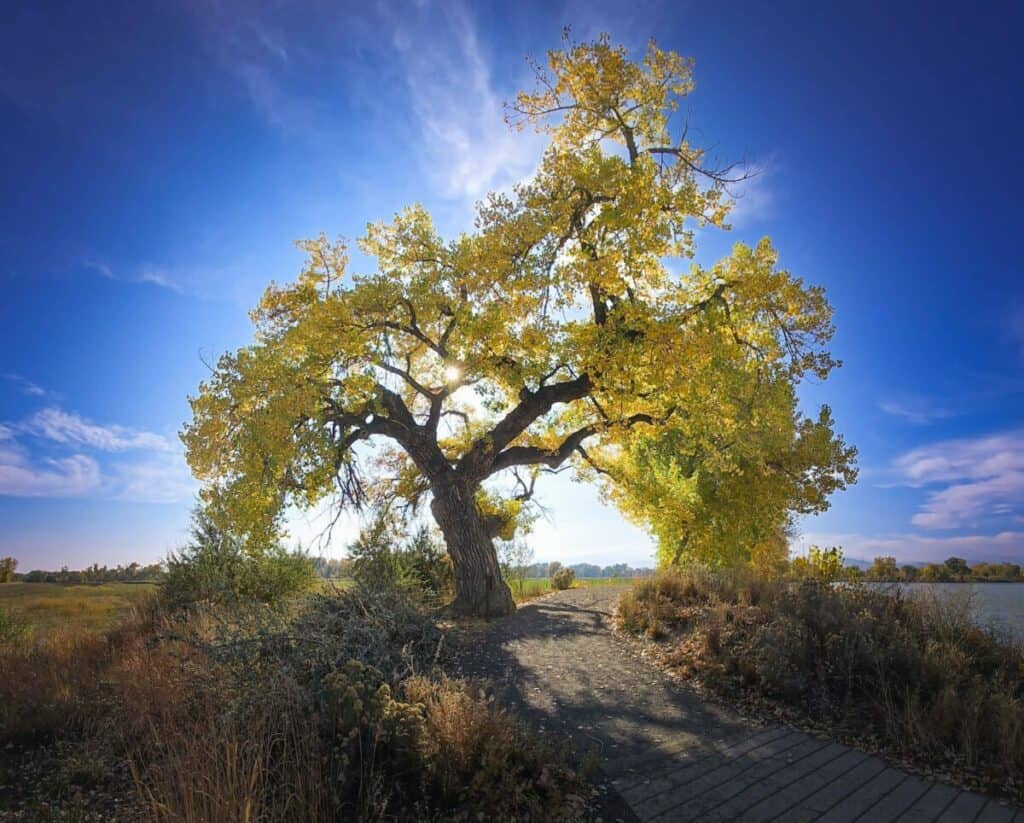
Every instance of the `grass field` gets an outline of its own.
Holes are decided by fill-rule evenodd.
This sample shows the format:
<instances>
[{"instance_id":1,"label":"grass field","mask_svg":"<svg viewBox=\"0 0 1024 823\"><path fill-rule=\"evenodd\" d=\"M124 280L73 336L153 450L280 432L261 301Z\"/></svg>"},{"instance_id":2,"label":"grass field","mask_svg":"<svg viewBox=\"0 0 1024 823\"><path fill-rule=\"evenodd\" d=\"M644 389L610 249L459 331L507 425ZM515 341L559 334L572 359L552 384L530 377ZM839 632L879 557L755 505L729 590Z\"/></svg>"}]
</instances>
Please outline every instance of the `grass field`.
<instances>
[{"instance_id":1,"label":"grass field","mask_svg":"<svg viewBox=\"0 0 1024 823\"><path fill-rule=\"evenodd\" d=\"M548 593L553 590L551 585L550 578L527 578L521 581L512 579L509 584L516 602L523 602ZM610 578L575 578L574 587L596 587L626 585L637 582L638 578L608 577Z\"/></svg>"},{"instance_id":2,"label":"grass field","mask_svg":"<svg viewBox=\"0 0 1024 823\"><path fill-rule=\"evenodd\" d=\"M107 628L119 615L123 614L148 593L154 592L156 583L107 583L92 585L67 585L56 583L15 583L0 584L0 612L9 612L27 621L34 633L43 634L57 630L95 631Z\"/></svg>"}]
</instances>

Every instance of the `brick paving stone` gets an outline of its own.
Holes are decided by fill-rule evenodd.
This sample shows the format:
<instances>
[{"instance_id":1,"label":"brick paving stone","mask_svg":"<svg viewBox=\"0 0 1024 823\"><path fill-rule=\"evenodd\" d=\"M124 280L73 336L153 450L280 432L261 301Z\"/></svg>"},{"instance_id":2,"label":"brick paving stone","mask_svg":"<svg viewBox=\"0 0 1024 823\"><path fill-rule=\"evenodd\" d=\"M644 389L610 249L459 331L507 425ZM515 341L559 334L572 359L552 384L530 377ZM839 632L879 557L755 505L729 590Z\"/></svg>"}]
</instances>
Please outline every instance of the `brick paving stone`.
<instances>
[{"instance_id":1,"label":"brick paving stone","mask_svg":"<svg viewBox=\"0 0 1024 823\"><path fill-rule=\"evenodd\" d=\"M807 743L808 737L796 731L739 752L732 752L709 759L699 764L701 768L691 770L686 767L666 773L661 781L653 781L648 791L636 793L638 808L643 807L661 808L668 804L677 806L679 801L673 799L681 793L689 794L698 791L707 791L727 781L730 776L735 776L753 768L758 762L772 758ZM627 793L623 795L632 804L631 795Z\"/></svg>"},{"instance_id":2,"label":"brick paving stone","mask_svg":"<svg viewBox=\"0 0 1024 823\"><path fill-rule=\"evenodd\" d=\"M801 735L794 740L788 737L780 741L780 750L755 750L726 762L718 768L704 774L689 782L677 784L670 790L652 798L645 799L633 808L642 819L656 818L671 811L671 819L680 820L688 817L691 809L699 810L718 803L760 779L765 774L784 767L788 761L781 759L788 751L798 752L802 757L814 749L816 742Z\"/></svg>"},{"instance_id":3,"label":"brick paving stone","mask_svg":"<svg viewBox=\"0 0 1024 823\"><path fill-rule=\"evenodd\" d=\"M769 777L765 782L776 789L773 793L744 812L744 818L753 821L769 821L783 816L802 799L848 771L863 755L837 743L833 743L814 754L813 768L806 773L802 773L795 779L790 779L792 772L788 777L785 770Z\"/></svg>"},{"instance_id":4,"label":"brick paving stone","mask_svg":"<svg viewBox=\"0 0 1024 823\"><path fill-rule=\"evenodd\" d=\"M761 769L748 772L744 781L738 781L739 785L727 787L724 801L713 802L691 801L681 808L687 811L677 817L673 814L671 819L728 821L735 820L766 820L773 816L766 811L751 813L752 809L779 794L782 789L794 784L842 755L840 747L821 741L817 741L817 748L807 749L794 759L775 758L773 763L768 763Z\"/></svg>"},{"instance_id":5,"label":"brick paving stone","mask_svg":"<svg viewBox=\"0 0 1024 823\"><path fill-rule=\"evenodd\" d=\"M865 756L846 773L802 799L792 811L794 815L813 820L839 803L886 768L884 762L877 758Z\"/></svg>"},{"instance_id":6,"label":"brick paving stone","mask_svg":"<svg viewBox=\"0 0 1024 823\"><path fill-rule=\"evenodd\" d=\"M901 819L901 823L931 823L938 818L962 791L958 789L944 784L932 784L929 790L905 811Z\"/></svg>"}]
</instances>

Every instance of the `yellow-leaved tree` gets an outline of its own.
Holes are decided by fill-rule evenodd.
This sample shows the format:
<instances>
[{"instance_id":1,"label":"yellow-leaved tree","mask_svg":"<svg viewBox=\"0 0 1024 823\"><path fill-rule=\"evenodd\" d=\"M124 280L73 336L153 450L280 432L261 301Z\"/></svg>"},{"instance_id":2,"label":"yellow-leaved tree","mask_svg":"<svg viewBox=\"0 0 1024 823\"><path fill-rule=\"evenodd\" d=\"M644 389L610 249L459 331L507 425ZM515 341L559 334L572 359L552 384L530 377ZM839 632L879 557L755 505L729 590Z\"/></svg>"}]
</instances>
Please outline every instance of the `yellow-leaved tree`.
<instances>
[{"instance_id":1,"label":"yellow-leaved tree","mask_svg":"<svg viewBox=\"0 0 1024 823\"><path fill-rule=\"evenodd\" d=\"M426 498L453 560L458 612L494 616L515 609L491 541L505 533L540 473L572 463L583 475L612 471L638 437L671 431L695 455L712 454L726 438L742 438L749 423L745 403L756 384L793 386L806 372L824 378L835 364L824 348L833 330L824 294L776 268L776 255L767 240L752 249L738 244L730 257L711 269L677 264L693 254L693 226L725 224L724 176L705 168L703 151L669 130L670 116L693 87L690 61L651 44L640 61L605 38L551 52L535 93L521 93L509 110L513 127L535 126L551 138L532 179L479 204L475 231L444 241L421 206L408 207L388 223L370 225L359 247L377 260L376 272L349 273L345 245L321 238L303 243L309 261L294 285L269 287L254 313L255 343L223 357L192 402L194 417L183 433L191 468L204 483L203 497L215 522L244 538L255 551L275 537L287 505L359 505L371 487L413 503ZM779 390L771 395L791 415L794 393ZM500 493L499 478L514 478L515 492Z\"/></svg>"}]
</instances>

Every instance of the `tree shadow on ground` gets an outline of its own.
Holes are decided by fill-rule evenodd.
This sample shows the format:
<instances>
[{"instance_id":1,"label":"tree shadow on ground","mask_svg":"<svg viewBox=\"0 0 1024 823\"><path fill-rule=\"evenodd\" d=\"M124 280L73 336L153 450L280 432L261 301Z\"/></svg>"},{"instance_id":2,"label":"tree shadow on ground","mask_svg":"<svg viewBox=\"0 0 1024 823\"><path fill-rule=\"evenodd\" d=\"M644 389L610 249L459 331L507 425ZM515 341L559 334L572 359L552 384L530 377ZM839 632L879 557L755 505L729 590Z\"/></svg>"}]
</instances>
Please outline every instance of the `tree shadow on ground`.
<instances>
[{"instance_id":1,"label":"tree shadow on ground","mask_svg":"<svg viewBox=\"0 0 1024 823\"><path fill-rule=\"evenodd\" d=\"M724 747L737 743L761 731L761 727L708 703L639 658L611 630L611 613L622 589L611 588L598 590L575 589L551 595L520 607L517 613L463 634L455 646L456 672L483 682L497 701L535 726L569 741L577 752L594 751L600 759L606 780L642 774L648 776L674 765L671 755L686 751L688 759L718 756ZM633 819L625 804L616 816Z\"/></svg>"}]
</instances>

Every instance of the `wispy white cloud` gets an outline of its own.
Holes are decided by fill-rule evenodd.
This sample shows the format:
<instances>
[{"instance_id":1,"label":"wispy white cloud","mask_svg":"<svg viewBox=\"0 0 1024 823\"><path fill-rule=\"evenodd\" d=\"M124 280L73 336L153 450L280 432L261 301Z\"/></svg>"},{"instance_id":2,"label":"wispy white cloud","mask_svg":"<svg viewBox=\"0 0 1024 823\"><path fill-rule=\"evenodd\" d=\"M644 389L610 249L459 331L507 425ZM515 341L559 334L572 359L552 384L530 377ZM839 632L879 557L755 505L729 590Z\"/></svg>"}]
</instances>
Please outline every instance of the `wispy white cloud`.
<instances>
[{"instance_id":1,"label":"wispy white cloud","mask_svg":"<svg viewBox=\"0 0 1024 823\"><path fill-rule=\"evenodd\" d=\"M49 407L38 412L16 427L21 431L59 443L85 446L104 451L122 451L132 449L145 449L159 451L172 451L174 447L168 439L156 433L134 429L115 424L102 425L86 420L74 413L67 412L55 407Z\"/></svg>"},{"instance_id":2,"label":"wispy white cloud","mask_svg":"<svg viewBox=\"0 0 1024 823\"><path fill-rule=\"evenodd\" d=\"M892 465L906 486L939 487L930 492L923 506L912 518L912 523L920 527L942 529L961 528L988 518L1002 517L1019 512L1024 504L1024 429L979 437L947 440L914 449L896 458Z\"/></svg>"},{"instance_id":3,"label":"wispy white cloud","mask_svg":"<svg viewBox=\"0 0 1024 823\"><path fill-rule=\"evenodd\" d=\"M181 281L174 276L168 269L147 264L140 269L137 278L139 282L152 284L172 291L178 294L185 294L185 288Z\"/></svg>"},{"instance_id":4,"label":"wispy white cloud","mask_svg":"<svg viewBox=\"0 0 1024 823\"><path fill-rule=\"evenodd\" d=\"M931 398L920 395L905 395L900 397L881 401L878 405L880 409L886 413L903 419L916 425L925 425L954 416L954 412L950 409Z\"/></svg>"},{"instance_id":5,"label":"wispy white cloud","mask_svg":"<svg viewBox=\"0 0 1024 823\"><path fill-rule=\"evenodd\" d=\"M80 497L96 491L102 487L101 471L96 460L86 455L76 454L61 458L49 458L33 461L24 450L15 446L0 447L0 495L23 497Z\"/></svg>"},{"instance_id":6,"label":"wispy white cloud","mask_svg":"<svg viewBox=\"0 0 1024 823\"><path fill-rule=\"evenodd\" d=\"M17 385L24 394L35 397L43 397L47 395L46 390L24 377L20 375L12 373L5 373L0 375L4 379Z\"/></svg>"},{"instance_id":7,"label":"wispy white cloud","mask_svg":"<svg viewBox=\"0 0 1024 823\"><path fill-rule=\"evenodd\" d=\"M470 4L459 2L410 4L399 6L380 3L351 8L342 19L317 2L285 7L229 0L191 5L204 48L217 67L231 77L268 123L290 137L337 140L352 124L337 117L343 105L372 112L376 129L387 131L396 152L415 156L426 178L443 198L474 201L493 189L503 189L533 172L543 140L531 132L513 133L504 122L503 104L519 86L513 79L509 88L500 88L491 59L481 42ZM526 81L527 65L523 62L512 68L521 70ZM306 21L301 29L293 24L298 14ZM340 55L344 57L344 74L337 70Z\"/></svg>"},{"instance_id":8,"label":"wispy white cloud","mask_svg":"<svg viewBox=\"0 0 1024 823\"><path fill-rule=\"evenodd\" d=\"M778 162L771 158L763 162L740 165L734 171L734 175L747 175L737 183L728 184L727 192L733 204L727 221L735 228L742 228L748 225L762 221L772 216L776 201L775 192L769 183Z\"/></svg>"},{"instance_id":9,"label":"wispy white cloud","mask_svg":"<svg viewBox=\"0 0 1024 823\"><path fill-rule=\"evenodd\" d=\"M156 433L115 424L99 424L51 405L20 421L0 424L0 495L20 497L98 497L128 501L165 503L189 500L199 488L190 475L180 444ZM110 454L120 457L111 463Z\"/></svg>"},{"instance_id":10,"label":"wispy white cloud","mask_svg":"<svg viewBox=\"0 0 1024 823\"><path fill-rule=\"evenodd\" d=\"M217 287L237 279L238 272L232 267L221 268L200 266L194 267L161 265L150 262L144 262L134 267L116 267L91 259L77 261L81 267L93 272L106 279L125 283L156 287L167 290L175 294L202 299L217 298Z\"/></svg>"},{"instance_id":11,"label":"wispy white cloud","mask_svg":"<svg viewBox=\"0 0 1024 823\"><path fill-rule=\"evenodd\" d=\"M317 10L314 4L278 8L275 4L256 4L239 0L214 0L189 4L198 25L203 46L212 60L242 88L253 106L271 125L287 135L309 132L317 128L317 110L321 107L307 89L309 74L304 75L305 83L289 82L293 51L303 51L303 41L289 40L287 23L298 15L308 20L316 16ZM309 38L309 32L304 30L305 43Z\"/></svg>"},{"instance_id":12,"label":"wispy white cloud","mask_svg":"<svg viewBox=\"0 0 1024 823\"><path fill-rule=\"evenodd\" d=\"M81 266L99 275L104 278L114 280L119 279L115 274L112 268L105 263L91 259L84 259L79 261Z\"/></svg>"},{"instance_id":13,"label":"wispy white cloud","mask_svg":"<svg viewBox=\"0 0 1024 823\"><path fill-rule=\"evenodd\" d=\"M443 18L432 20L429 47L424 44L423 29L425 20L423 15L396 14L392 21L392 42L402 64L412 107L422 131L421 158L427 174L445 197L476 199L495 189L500 189L531 174L537 162L542 140L530 131L512 132L504 121L504 101L512 96L513 90L501 91L496 87L491 65L481 46L474 22L465 6L453 3L436 10Z\"/></svg>"},{"instance_id":14,"label":"wispy white cloud","mask_svg":"<svg viewBox=\"0 0 1024 823\"><path fill-rule=\"evenodd\" d=\"M112 468L114 478L113 485L116 490L113 495L116 499L133 502L152 503L172 503L192 499L200 488L191 474L182 452L178 451L153 454L140 461L115 463Z\"/></svg>"}]
</instances>

